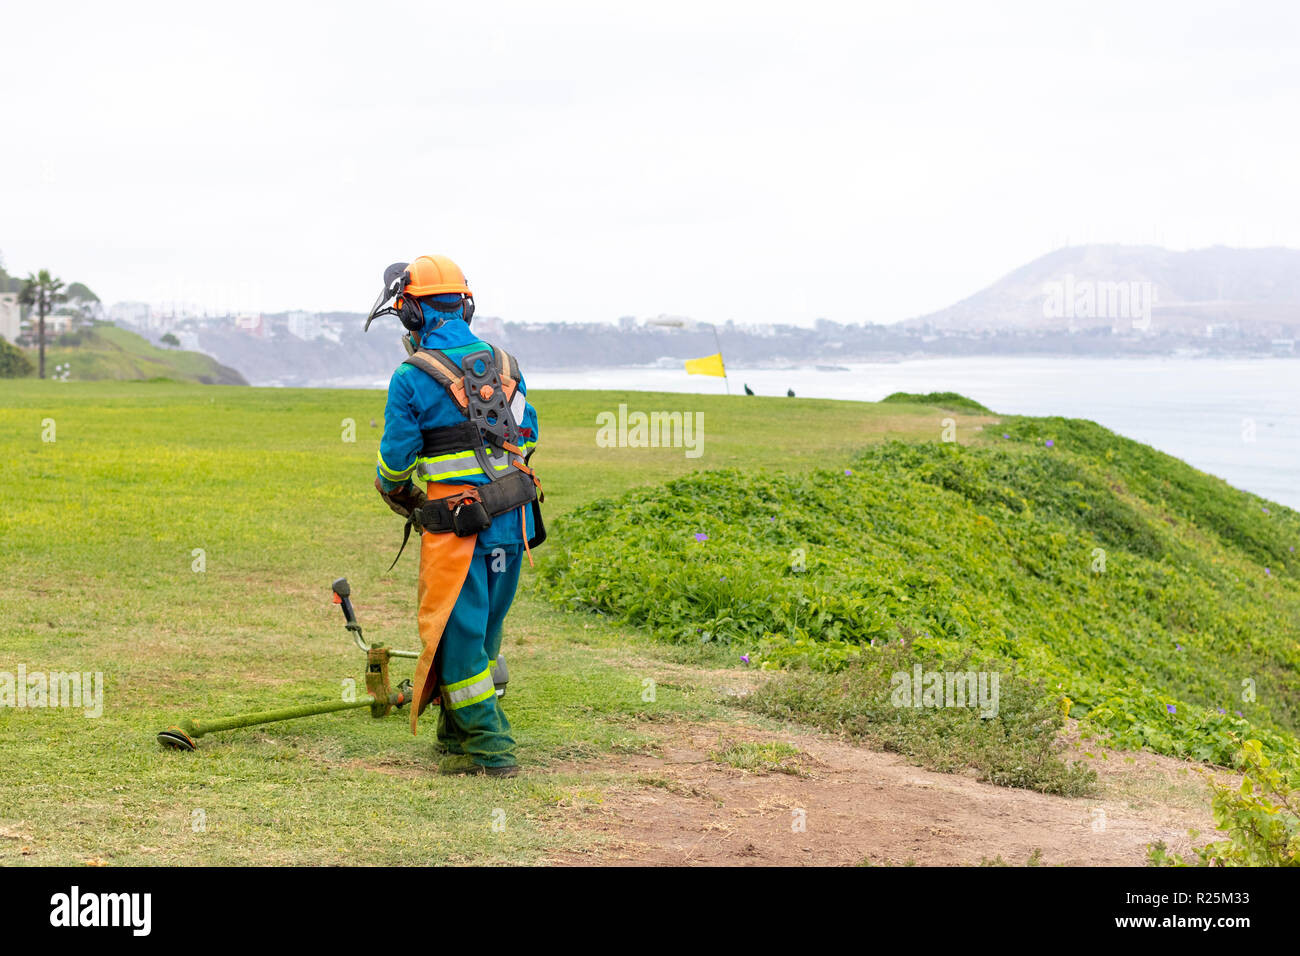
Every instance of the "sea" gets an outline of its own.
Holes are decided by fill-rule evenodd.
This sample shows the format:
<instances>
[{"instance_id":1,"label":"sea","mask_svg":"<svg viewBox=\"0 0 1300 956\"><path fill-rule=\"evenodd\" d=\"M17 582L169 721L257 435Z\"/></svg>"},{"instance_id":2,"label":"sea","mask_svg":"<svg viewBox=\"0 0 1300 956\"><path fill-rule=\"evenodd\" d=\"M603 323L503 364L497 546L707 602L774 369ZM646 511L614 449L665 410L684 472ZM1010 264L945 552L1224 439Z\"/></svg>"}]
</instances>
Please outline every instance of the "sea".
<instances>
[{"instance_id":1,"label":"sea","mask_svg":"<svg viewBox=\"0 0 1300 956\"><path fill-rule=\"evenodd\" d=\"M785 396L792 389L797 396L874 402L893 392L955 391L972 398L999 413L1086 418L1168 453L1245 490L1300 511L1300 358L1099 358L975 357L781 368L728 368L728 379L685 374L684 368L647 367L525 372L529 389L591 389L723 394L726 389L741 395L746 384L758 395Z\"/></svg>"}]
</instances>

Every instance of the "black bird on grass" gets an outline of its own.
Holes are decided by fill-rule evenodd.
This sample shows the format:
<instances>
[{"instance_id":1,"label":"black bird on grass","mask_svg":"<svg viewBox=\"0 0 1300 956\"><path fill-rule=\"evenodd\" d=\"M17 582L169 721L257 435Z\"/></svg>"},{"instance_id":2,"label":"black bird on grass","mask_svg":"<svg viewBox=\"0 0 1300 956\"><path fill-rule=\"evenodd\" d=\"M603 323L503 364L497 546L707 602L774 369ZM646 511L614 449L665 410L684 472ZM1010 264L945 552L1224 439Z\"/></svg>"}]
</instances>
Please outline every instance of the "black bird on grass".
<instances>
[{"instance_id":1,"label":"black bird on grass","mask_svg":"<svg viewBox=\"0 0 1300 956\"><path fill-rule=\"evenodd\" d=\"M795 397L795 393L793 389L792 388L788 388L787 393L787 397Z\"/></svg>"},{"instance_id":2,"label":"black bird on grass","mask_svg":"<svg viewBox=\"0 0 1300 956\"><path fill-rule=\"evenodd\" d=\"M743 385L744 390L744 394L749 395L754 395L754 392L747 384Z\"/></svg>"}]
</instances>

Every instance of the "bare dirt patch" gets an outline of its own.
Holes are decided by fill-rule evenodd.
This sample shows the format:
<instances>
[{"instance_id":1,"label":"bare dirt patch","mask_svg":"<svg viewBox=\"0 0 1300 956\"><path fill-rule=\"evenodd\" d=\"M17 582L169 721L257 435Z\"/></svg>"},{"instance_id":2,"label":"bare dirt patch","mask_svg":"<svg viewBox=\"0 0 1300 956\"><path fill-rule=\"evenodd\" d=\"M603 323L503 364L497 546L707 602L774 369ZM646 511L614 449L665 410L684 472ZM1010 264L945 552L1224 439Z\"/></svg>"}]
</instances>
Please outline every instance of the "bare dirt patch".
<instances>
[{"instance_id":1,"label":"bare dirt patch","mask_svg":"<svg viewBox=\"0 0 1300 956\"><path fill-rule=\"evenodd\" d=\"M1143 865L1148 844L1159 839L1178 852L1189 852L1188 828L1198 829L1206 840L1213 832L1206 782L1184 762L1150 754L1109 753L1106 759L1080 757L1099 769L1100 791L1096 798L1066 798L990 785L962 775L929 772L894 754L873 751L817 733L776 733L737 723L684 723L656 727L659 755L603 758L598 766L574 765L549 769L615 771L630 782L610 785L600 803L575 803L559 825L597 838L588 848L559 855L552 862L580 865L831 865L880 864L957 865L996 861L1020 866L1034 859L1044 865ZM743 772L712 756L742 741L789 743L798 749L797 772Z\"/></svg>"}]
</instances>

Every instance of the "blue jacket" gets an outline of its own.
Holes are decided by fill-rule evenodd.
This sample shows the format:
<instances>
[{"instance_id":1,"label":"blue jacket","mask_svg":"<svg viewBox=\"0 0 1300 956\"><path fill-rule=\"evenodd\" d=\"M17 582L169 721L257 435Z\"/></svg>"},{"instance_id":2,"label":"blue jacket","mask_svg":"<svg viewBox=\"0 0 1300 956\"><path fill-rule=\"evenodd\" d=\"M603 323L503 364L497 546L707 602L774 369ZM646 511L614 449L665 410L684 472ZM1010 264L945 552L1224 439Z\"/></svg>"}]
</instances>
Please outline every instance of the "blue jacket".
<instances>
[{"instance_id":1,"label":"blue jacket","mask_svg":"<svg viewBox=\"0 0 1300 956\"><path fill-rule=\"evenodd\" d=\"M412 365L402 364L394 371L389 384L384 426L378 457L377 473L382 486L389 491L399 488L412 480L423 443L422 431L462 423L467 418L442 385L424 371ZM425 326L416 336L421 347L448 351L452 357L492 346L477 338L458 313L438 313L424 303ZM497 516L487 530L479 534L476 551L523 545L523 538L518 511ZM538 437L537 411L527 402L521 423L522 446L526 451L535 447ZM478 485L488 483L488 476L480 473L456 479L460 483ZM521 370L518 389L526 397L527 391ZM533 535L531 511L527 511L528 535Z\"/></svg>"}]
</instances>

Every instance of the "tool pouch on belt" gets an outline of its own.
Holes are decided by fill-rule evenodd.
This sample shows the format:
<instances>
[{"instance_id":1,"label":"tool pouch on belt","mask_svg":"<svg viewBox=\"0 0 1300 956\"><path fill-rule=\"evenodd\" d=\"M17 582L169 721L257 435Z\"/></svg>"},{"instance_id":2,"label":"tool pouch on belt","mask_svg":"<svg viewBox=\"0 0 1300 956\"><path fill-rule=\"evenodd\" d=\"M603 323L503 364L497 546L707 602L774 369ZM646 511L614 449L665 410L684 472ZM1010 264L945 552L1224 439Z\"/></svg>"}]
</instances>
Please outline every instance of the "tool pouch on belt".
<instances>
[{"instance_id":1,"label":"tool pouch on belt","mask_svg":"<svg viewBox=\"0 0 1300 956\"><path fill-rule=\"evenodd\" d=\"M487 529L491 524L492 520L481 500L467 497L452 508L452 532L459 537L465 537L476 534Z\"/></svg>"}]
</instances>

